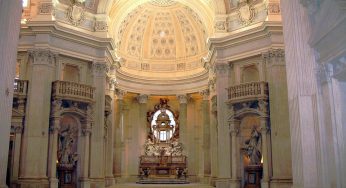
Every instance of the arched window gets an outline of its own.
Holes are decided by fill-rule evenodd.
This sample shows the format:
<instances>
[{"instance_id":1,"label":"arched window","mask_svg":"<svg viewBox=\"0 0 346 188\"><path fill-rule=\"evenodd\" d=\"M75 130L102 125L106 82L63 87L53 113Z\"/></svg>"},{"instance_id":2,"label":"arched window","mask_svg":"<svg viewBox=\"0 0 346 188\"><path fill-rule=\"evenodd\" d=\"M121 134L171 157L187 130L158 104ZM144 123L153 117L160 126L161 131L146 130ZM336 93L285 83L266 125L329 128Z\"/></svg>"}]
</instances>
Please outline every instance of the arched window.
<instances>
[{"instance_id":1,"label":"arched window","mask_svg":"<svg viewBox=\"0 0 346 188\"><path fill-rule=\"evenodd\" d=\"M168 132L164 131L160 131L160 133L158 134L157 130L154 129L154 128L156 125L157 119L159 115L160 113L161 115L162 109L158 110L154 113L151 123L151 129L155 137L161 141L166 141L172 138L173 135L175 131L176 123L174 119L174 117L173 113L169 110L165 109L164 112L168 115L170 122L170 126L174 128L172 130ZM158 136L159 135L159 138L157 138Z\"/></svg>"}]
</instances>

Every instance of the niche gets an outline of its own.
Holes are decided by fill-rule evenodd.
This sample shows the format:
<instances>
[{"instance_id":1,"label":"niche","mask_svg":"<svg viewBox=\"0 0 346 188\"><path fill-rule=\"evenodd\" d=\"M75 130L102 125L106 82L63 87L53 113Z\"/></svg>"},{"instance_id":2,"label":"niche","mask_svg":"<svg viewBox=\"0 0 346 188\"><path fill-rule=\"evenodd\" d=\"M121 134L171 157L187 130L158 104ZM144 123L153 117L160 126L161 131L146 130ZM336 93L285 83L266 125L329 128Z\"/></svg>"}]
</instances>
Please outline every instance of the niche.
<instances>
[{"instance_id":1,"label":"niche","mask_svg":"<svg viewBox=\"0 0 346 188\"><path fill-rule=\"evenodd\" d=\"M79 76L80 71L78 67L79 66L66 64L64 67L62 75L62 80L72 82L76 82L77 84L80 80Z\"/></svg>"},{"instance_id":2,"label":"niche","mask_svg":"<svg viewBox=\"0 0 346 188\"><path fill-rule=\"evenodd\" d=\"M259 72L256 66L255 65L251 65L249 66L243 67L241 80L243 84L244 83L253 82L258 82L259 80Z\"/></svg>"}]
</instances>

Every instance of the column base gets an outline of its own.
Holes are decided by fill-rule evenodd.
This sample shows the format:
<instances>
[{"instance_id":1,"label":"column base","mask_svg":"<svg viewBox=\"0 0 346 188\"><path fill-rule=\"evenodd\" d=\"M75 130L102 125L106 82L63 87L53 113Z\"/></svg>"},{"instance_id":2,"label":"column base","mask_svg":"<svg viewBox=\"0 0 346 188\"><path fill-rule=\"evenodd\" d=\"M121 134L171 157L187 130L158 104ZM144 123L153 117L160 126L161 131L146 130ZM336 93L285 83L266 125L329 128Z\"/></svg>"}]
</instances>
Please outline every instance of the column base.
<instances>
[{"instance_id":1,"label":"column base","mask_svg":"<svg viewBox=\"0 0 346 188\"><path fill-rule=\"evenodd\" d=\"M230 182L230 188L240 188L241 187L241 183L239 179L232 179L228 182Z\"/></svg>"},{"instance_id":2,"label":"column base","mask_svg":"<svg viewBox=\"0 0 346 188\"><path fill-rule=\"evenodd\" d=\"M49 187L52 188L58 188L58 181L59 183L58 179L54 178L49 178Z\"/></svg>"},{"instance_id":3,"label":"column base","mask_svg":"<svg viewBox=\"0 0 346 188\"><path fill-rule=\"evenodd\" d=\"M269 185L269 181L267 180L262 180L261 183L261 188L269 188L270 186Z\"/></svg>"},{"instance_id":4,"label":"column base","mask_svg":"<svg viewBox=\"0 0 346 188\"><path fill-rule=\"evenodd\" d=\"M217 178L215 181L216 188L229 188L230 184L230 179L228 178Z\"/></svg>"},{"instance_id":5,"label":"column base","mask_svg":"<svg viewBox=\"0 0 346 188\"><path fill-rule=\"evenodd\" d=\"M103 178L99 178L95 179L97 178L94 179L90 178L90 187L97 188L103 188L107 187L105 185L105 179Z\"/></svg>"},{"instance_id":6,"label":"column base","mask_svg":"<svg viewBox=\"0 0 346 188\"><path fill-rule=\"evenodd\" d=\"M80 181L80 188L90 188L90 180L87 178L80 178L79 183Z\"/></svg>"},{"instance_id":7,"label":"column base","mask_svg":"<svg viewBox=\"0 0 346 188\"><path fill-rule=\"evenodd\" d=\"M106 177L105 180L106 187L113 186L115 183L115 178L113 177Z\"/></svg>"},{"instance_id":8,"label":"column base","mask_svg":"<svg viewBox=\"0 0 346 188\"><path fill-rule=\"evenodd\" d=\"M19 178L18 183L18 187L21 188L31 188L33 187L38 188L49 188L50 182L49 183L48 178Z\"/></svg>"}]
</instances>

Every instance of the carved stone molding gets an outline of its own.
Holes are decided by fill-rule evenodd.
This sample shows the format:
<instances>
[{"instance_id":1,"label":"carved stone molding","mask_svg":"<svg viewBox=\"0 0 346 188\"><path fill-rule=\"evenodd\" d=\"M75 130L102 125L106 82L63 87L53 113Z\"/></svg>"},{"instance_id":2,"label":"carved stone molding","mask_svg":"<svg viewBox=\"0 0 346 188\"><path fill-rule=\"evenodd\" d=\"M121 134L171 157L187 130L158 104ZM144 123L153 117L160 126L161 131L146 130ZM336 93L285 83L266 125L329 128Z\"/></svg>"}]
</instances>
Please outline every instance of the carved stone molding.
<instances>
[{"instance_id":1,"label":"carved stone molding","mask_svg":"<svg viewBox=\"0 0 346 188\"><path fill-rule=\"evenodd\" d=\"M188 102L188 95L184 94L180 94L182 95L177 95L177 99L178 98L180 104L187 104Z\"/></svg>"},{"instance_id":2,"label":"carved stone molding","mask_svg":"<svg viewBox=\"0 0 346 188\"><path fill-rule=\"evenodd\" d=\"M92 132L92 128L89 126L85 126L87 127L83 127L82 130L82 135L85 136L90 136Z\"/></svg>"},{"instance_id":3,"label":"carved stone molding","mask_svg":"<svg viewBox=\"0 0 346 188\"><path fill-rule=\"evenodd\" d=\"M218 63L220 64L215 64L215 68L217 75L222 75L224 76L228 74L230 69L231 68L229 64L225 63Z\"/></svg>"},{"instance_id":4,"label":"carved stone molding","mask_svg":"<svg viewBox=\"0 0 346 188\"><path fill-rule=\"evenodd\" d=\"M268 14L279 14L281 13L281 9L280 4L279 2L270 2L268 5Z\"/></svg>"},{"instance_id":5,"label":"carved stone molding","mask_svg":"<svg viewBox=\"0 0 346 188\"><path fill-rule=\"evenodd\" d=\"M262 135L265 134L266 134L270 131L269 122L269 118L267 117L260 117L261 125L260 130Z\"/></svg>"},{"instance_id":6,"label":"carved stone molding","mask_svg":"<svg viewBox=\"0 0 346 188\"><path fill-rule=\"evenodd\" d=\"M109 81L110 90L114 91L118 84L118 83L116 79L117 78L110 78Z\"/></svg>"},{"instance_id":7,"label":"carved stone molding","mask_svg":"<svg viewBox=\"0 0 346 188\"><path fill-rule=\"evenodd\" d=\"M226 31L226 21L216 21L214 26L215 30L220 32L221 31Z\"/></svg>"},{"instance_id":8,"label":"carved stone molding","mask_svg":"<svg viewBox=\"0 0 346 188\"><path fill-rule=\"evenodd\" d=\"M285 65L285 51L282 49L270 49L268 52L262 53L262 56L263 62L267 64L268 65Z\"/></svg>"},{"instance_id":9,"label":"carved stone molding","mask_svg":"<svg viewBox=\"0 0 346 188\"><path fill-rule=\"evenodd\" d=\"M106 21L96 21L95 24L95 31L108 31L108 25Z\"/></svg>"},{"instance_id":10,"label":"carved stone molding","mask_svg":"<svg viewBox=\"0 0 346 188\"><path fill-rule=\"evenodd\" d=\"M53 4L50 2L40 2L38 9L38 14L44 15L48 15L52 13L53 9Z\"/></svg>"},{"instance_id":11,"label":"carved stone molding","mask_svg":"<svg viewBox=\"0 0 346 188\"><path fill-rule=\"evenodd\" d=\"M248 3L246 2L248 1L243 1L238 4L237 15L238 13L239 22L243 25L248 25L252 23L256 16L256 11L253 5Z\"/></svg>"},{"instance_id":12,"label":"carved stone molding","mask_svg":"<svg viewBox=\"0 0 346 188\"><path fill-rule=\"evenodd\" d=\"M127 92L123 90L117 88L116 90L115 88L115 94L117 98L117 99L122 100L123 100L123 98Z\"/></svg>"},{"instance_id":13,"label":"carved stone molding","mask_svg":"<svg viewBox=\"0 0 346 188\"><path fill-rule=\"evenodd\" d=\"M146 94L139 94L137 97L137 99L140 104L144 104L147 103L149 96Z\"/></svg>"},{"instance_id":14,"label":"carved stone molding","mask_svg":"<svg viewBox=\"0 0 346 188\"><path fill-rule=\"evenodd\" d=\"M238 135L238 134L240 130L240 121L236 119L235 119L231 121L230 122L230 132L232 136L234 136Z\"/></svg>"},{"instance_id":15,"label":"carved stone molding","mask_svg":"<svg viewBox=\"0 0 346 188\"><path fill-rule=\"evenodd\" d=\"M217 96L216 95L212 97L211 100L211 112L216 113L217 111Z\"/></svg>"},{"instance_id":16,"label":"carved stone molding","mask_svg":"<svg viewBox=\"0 0 346 188\"><path fill-rule=\"evenodd\" d=\"M209 96L210 94L209 89L206 89L199 92L199 93L203 98L203 100L209 100Z\"/></svg>"},{"instance_id":17,"label":"carved stone molding","mask_svg":"<svg viewBox=\"0 0 346 188\"><path fill-rule=\"evenodd\" d=\"M17 125L11 125L11 133L16 134L22 134L23 132L23 126L19 124L15 124Z\"/></svg>"},{"instance_id":18,"label":"carved stone molding","mask_svg":"<svg viewBox=\"0 0 346 188\"><path fill-rule=\"evenodd\" d=\"M85 19L85 12L84 7L82 7L80 3L78 3L70 6L67 10L67 17L71 24L75 26L77 26L81 24Z\"/></svg>"},{"instance_id":19,"label":"carved stone molding","mask_svg":"<svg viewBox=\"0 0 346 188\"><path fill-rule=\"evenodd\" d=\"M92 63L93 75L96 76L106 76L106 74L109 70L109 66L107 64L100 62L94 62Z\"/></svg>"},{"instance_id":20,"label":"carved stone molding","mask_svg":"<svg viewBox=\"0 0 346 188\"><path fill-rule=\"evenodd\" d=\"M59 54L51 52L50 50L44 49L30 49L29 51L28 49L29 56L33 58L33 64L36 65L46 65L55 66L56 60Z\"/></svg>"}]
</instances>

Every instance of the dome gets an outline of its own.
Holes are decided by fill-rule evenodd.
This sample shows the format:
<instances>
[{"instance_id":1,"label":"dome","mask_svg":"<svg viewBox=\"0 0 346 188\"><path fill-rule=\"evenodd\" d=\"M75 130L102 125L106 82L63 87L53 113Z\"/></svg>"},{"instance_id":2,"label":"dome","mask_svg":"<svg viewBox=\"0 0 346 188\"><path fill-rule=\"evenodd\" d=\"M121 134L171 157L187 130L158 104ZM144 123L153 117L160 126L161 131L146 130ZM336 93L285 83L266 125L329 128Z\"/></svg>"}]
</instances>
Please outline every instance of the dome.
<instances>
[{"instance_id":1,"label":"dome","mask_svg":"<svg viewBox=\"0 0 346 188\"><path fill-rule=\"evenodd\" d=\"M117 55L123 58L122 71L128 74L144 77L163 79L167 79L181 77L190 77L202 72L204 69L200 59L207 54L206 41L207 35L205 27L197 14L189 7L180 3L170 0L154 0L140 5L127 15L122 22L118 32L118 36ZM166 72L173 73L169 75Z\"/></svg>"}]
</instances>

